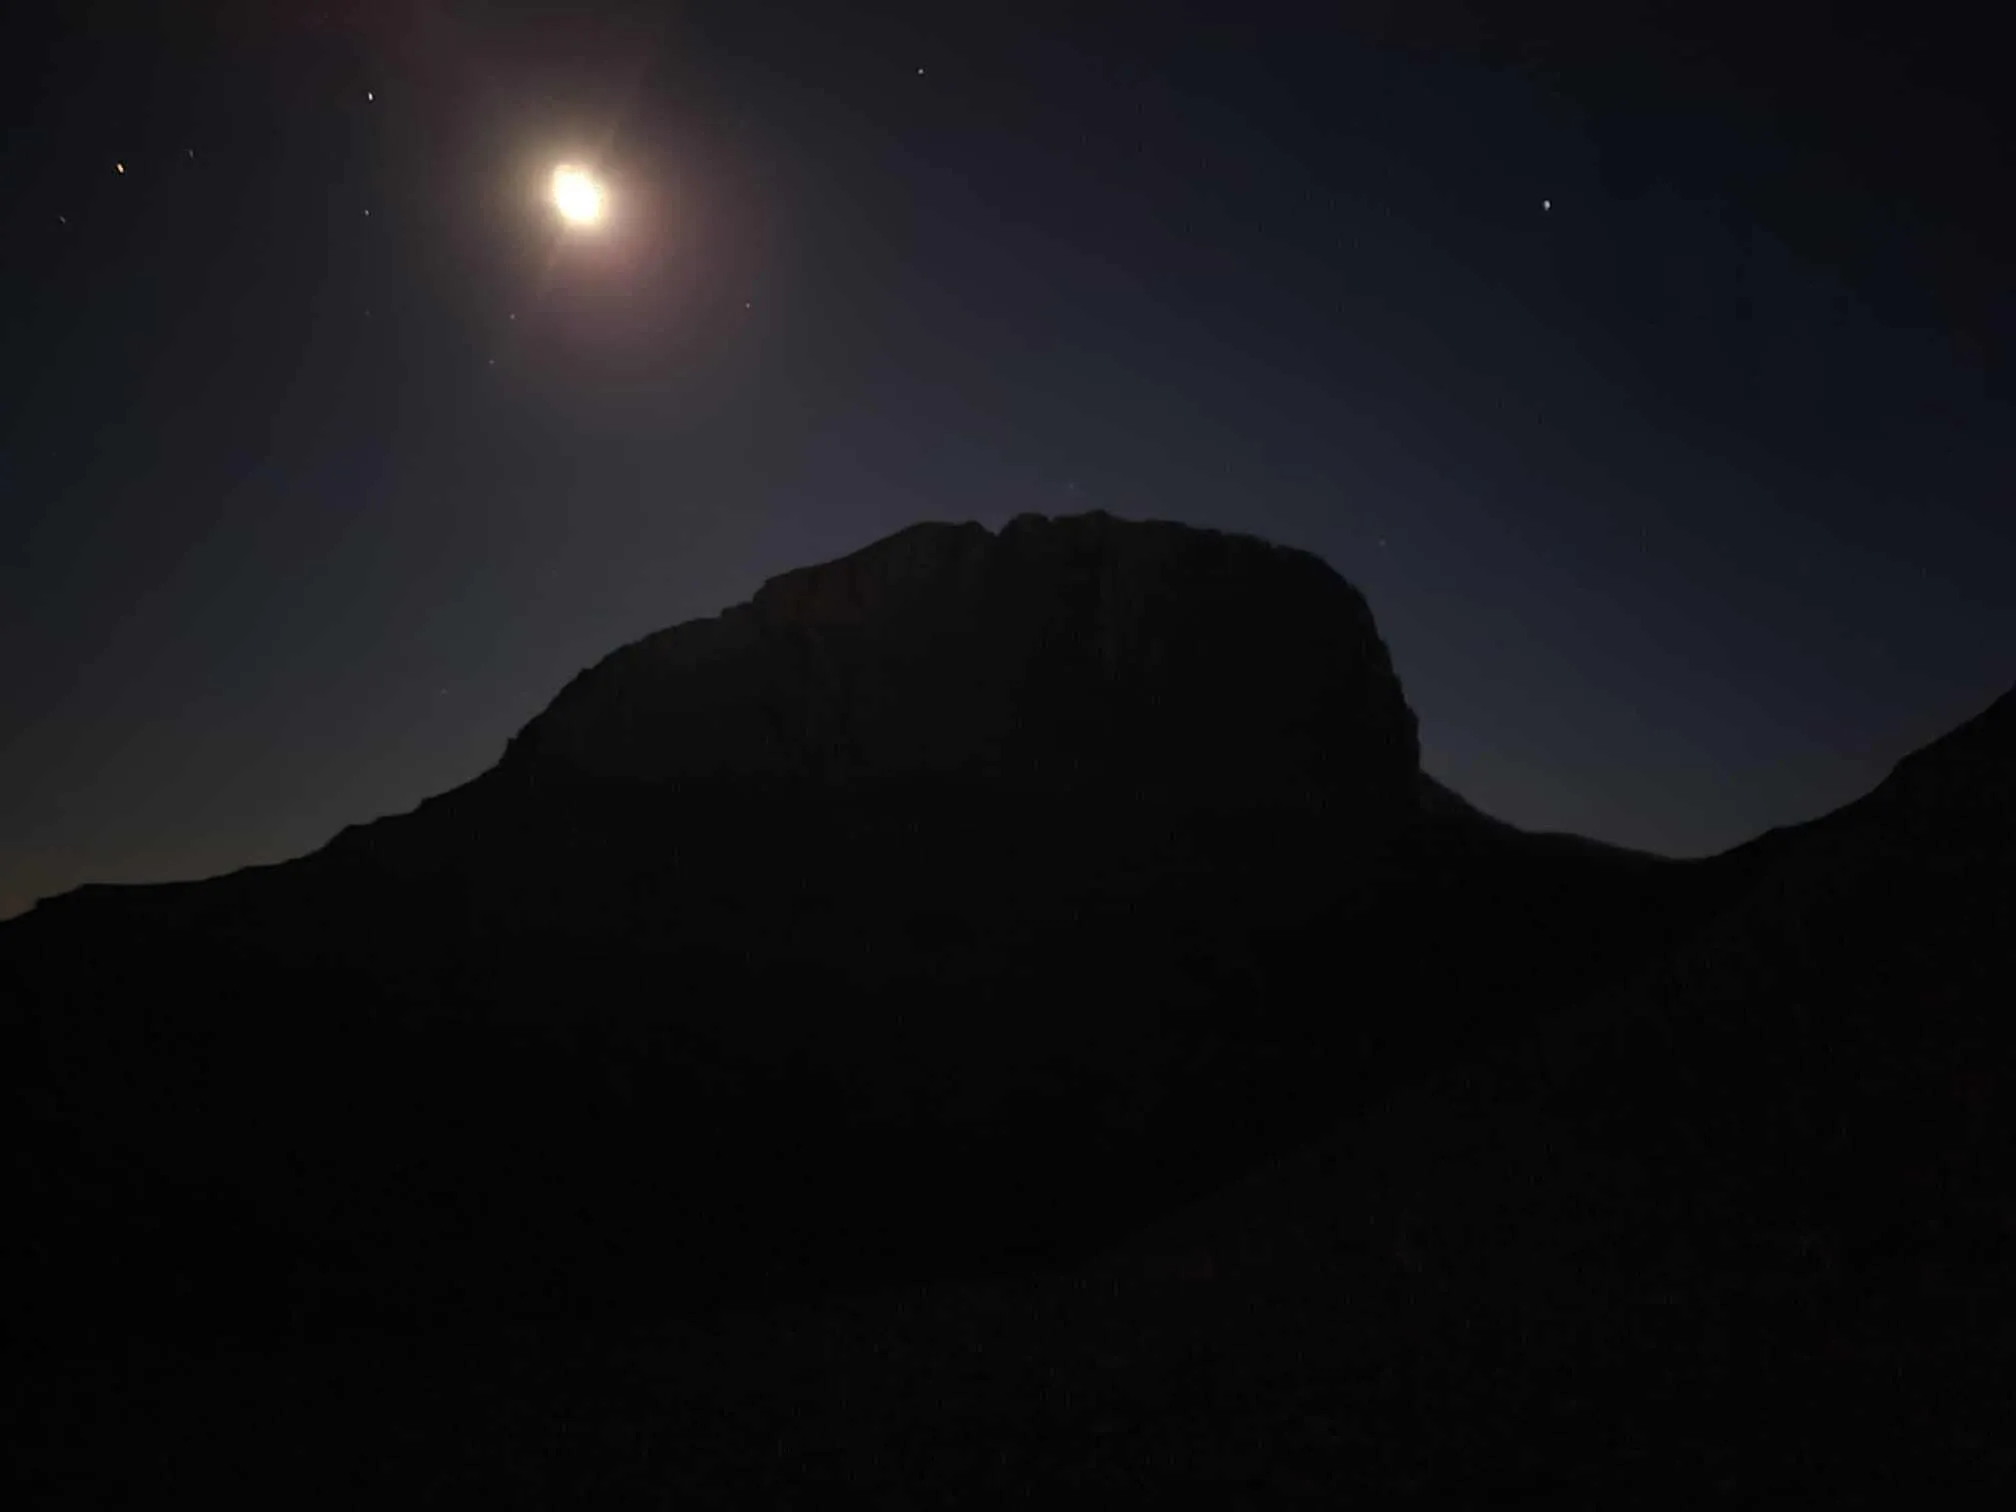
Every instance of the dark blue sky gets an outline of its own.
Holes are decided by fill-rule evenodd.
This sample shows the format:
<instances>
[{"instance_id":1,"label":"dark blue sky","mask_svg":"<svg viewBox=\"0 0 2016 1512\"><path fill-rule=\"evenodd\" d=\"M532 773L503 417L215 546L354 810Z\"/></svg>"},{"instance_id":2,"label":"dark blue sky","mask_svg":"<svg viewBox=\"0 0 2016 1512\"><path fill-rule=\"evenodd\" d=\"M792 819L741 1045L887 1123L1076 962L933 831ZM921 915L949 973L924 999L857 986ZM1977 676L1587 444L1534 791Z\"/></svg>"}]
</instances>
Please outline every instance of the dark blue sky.
<instances>
[{"instance_id":1,"label":"dark blue sky","mask_svg":"<svg viewBox=\"0 0 2016 1512\"><path fill-rule=\"evenodd\" d=\"M492 5L336 2L314 6L76 7L9 40L0 429L0 917L79 882L192 876L283 857L475 775L573 672L627 639L745 598L766 575L847 551L913 521L1102 509L1247 530L1318 552L1368 594L1420 719L1428 768L1514 822L1695 855L1837 806L2016 678L2016 427L2010 426L2011 168L1987 45L1914 6L1879 27L1823 26L1800 4L1720 25L1703 8L1522 6L1516 31L1445 5L1309 8L1041 7L977 19L964 7ZM563 157L599 163L618 216L600 235L561 235L536 188Z\"/></svg>"}]
</instances>

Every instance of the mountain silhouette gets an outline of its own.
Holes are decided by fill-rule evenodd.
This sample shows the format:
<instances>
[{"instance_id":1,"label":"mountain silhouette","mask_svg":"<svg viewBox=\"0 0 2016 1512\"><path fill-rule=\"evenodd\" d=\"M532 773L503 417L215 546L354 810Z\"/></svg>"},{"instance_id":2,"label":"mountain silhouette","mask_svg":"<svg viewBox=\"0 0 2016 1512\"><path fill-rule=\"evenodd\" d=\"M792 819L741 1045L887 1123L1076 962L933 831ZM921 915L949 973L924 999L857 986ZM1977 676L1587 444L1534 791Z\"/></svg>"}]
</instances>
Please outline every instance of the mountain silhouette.
<instances>
[{"instance_id":1,"label":"mountain silhouette","mask_svg":"<svg viewBox=\"0 0 2016 1512\"><path fill-rule=\"evenodd\" d=\"M10 1258L8 1330L46 1354L85 1337L272 1338L307 1329L483 1330L506 1320L587 1328L1005 1276L1043 1317L1149 1254L1189 1256L1119 1290L1151 1312L1168 1284L1248 1297L1260 1375L1303 1318L1353 1337L1410 1317L1458 1361L1457 1315L1508 1336L1601 1337L1652 1371L1631 1298L1677 1286L1696 1320L1798 1256L1827 1255L1832 1280L2007 1250L2006 924L2016 843L2016 699L2007 696L1840 812L1700 862L1673 861L1498 822L1420 772L1415 723L1364 599L1320 559L1243 536L1092 516L914 527L847 557L772 579L747 604L646 637L577 676L472 782L290 862L190 884L81 888L0 926L13 1210L32 1239ZM1397 1302L1367 1279L1396 1263L1414 1289ZM1355 1303L1325 1303L1327 1277L1365 1283Z\"/></svg>"},{"instance_id":2,"label":"mountain silhouette","mask_svg":"<svg viewBox=\"0 0 2016 1512\"><path fill-rule=\"evenodd\" d=\"M573 680L480 777L403 815L346 830L313 856L195 884L77 889L0 931L30 1133L45 1191L81 1190L64 1164L86 1158L142 1191L109 1206L246 1235L201 1270L235 1306L305 1266L425 1313L485 1295L534 1307L626 1293L613 1272L802 1284L1080 1245L1314 1127L1428 1058L1638 957L1692 906L1687 868L1530 841L1467 810L1424 803L1414 722L1363 598L1319 559L1241 536L1094 515L983 528L928 524L766 584L750 602L626 646ZM1590 948L1564 952L1552 932L1571 926Z\"/></svg>"}]
</instances>

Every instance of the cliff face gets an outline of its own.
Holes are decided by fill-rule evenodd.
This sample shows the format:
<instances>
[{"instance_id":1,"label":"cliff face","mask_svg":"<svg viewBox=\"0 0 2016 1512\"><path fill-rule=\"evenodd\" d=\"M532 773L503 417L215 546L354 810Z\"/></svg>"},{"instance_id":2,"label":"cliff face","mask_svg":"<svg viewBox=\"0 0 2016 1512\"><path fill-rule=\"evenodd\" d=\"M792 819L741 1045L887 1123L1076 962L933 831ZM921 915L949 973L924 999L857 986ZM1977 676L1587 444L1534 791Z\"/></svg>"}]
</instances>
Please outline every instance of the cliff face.
<instances>
[{"instance_id":1,"label":"cliff face","mask_svg":"<svg viewBox=\"0 0 2016 1512\"><path fill-rule=\"evenodd\" d=\"M505 766L579 778L677 784L725 778L838 786L948 778L1030 790L1134 789L1219 807L1299 805L1389 814L1403 804L1419 758L1414 723L1364 599L1320 560L1251 538L1096 515L1061 519L1021 516L995 536L976 525L919 525L839 560L785 574L718 618L680 625L622 649L573 681L513 744Z\"/></svg>"}]
</instances>

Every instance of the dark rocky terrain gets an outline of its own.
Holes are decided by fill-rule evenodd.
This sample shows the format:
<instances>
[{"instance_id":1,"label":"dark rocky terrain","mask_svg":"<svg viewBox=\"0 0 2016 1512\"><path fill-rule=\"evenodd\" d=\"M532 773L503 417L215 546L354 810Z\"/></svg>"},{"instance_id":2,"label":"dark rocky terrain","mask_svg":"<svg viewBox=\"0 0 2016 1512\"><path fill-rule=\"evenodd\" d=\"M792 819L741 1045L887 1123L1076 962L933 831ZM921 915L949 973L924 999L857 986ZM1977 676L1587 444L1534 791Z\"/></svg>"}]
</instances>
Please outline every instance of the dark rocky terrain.
<instances>
[{"instance_id":1,"label":"dark rocky terrain","mask_svg":"<svg viewBox=\"0 0 2016 1512\"><path fill-rule=\"evenodd\" d=\"M2016 826L2016 700L2006 698L1839 813L1702 863L1675 863L1495 822L1420 774L1413 721L1362 598L1317 559L1243 538L1094 517L915 530L766 585L752 603L628 646L575 680L476 781L292 863L181 886L80 889L0 928L13 1213L5 1318L24 1371L9 1433L47 1500L95 1504L137 1486L275 1478L293 1499L643 1503L812 1496L846 1485L929 1504L1090 1487L1218 1490L1231 1502L1324 1493L1787 1492L1911 1477L2008 1478L2012 1321L2006 1030Z\"/></svg>"}]
</instances>

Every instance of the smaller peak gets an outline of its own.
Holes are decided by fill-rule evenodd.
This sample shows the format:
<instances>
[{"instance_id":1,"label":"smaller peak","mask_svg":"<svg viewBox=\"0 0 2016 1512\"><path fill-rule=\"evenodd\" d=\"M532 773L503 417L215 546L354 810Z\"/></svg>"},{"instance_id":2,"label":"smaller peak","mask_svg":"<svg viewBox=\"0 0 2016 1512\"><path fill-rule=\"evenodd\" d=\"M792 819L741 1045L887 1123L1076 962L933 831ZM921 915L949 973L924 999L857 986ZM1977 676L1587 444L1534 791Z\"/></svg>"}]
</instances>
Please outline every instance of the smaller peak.
<instances>
[{"instance_id":1,"label":"smaller peak","mask_svg":"<svg viewBox=\"0 0 2016 1512\"><path fill-rule=\"evenodd\" d=\"M1984 732L1991 732L1998 738L2016 738L2016 685L2012 685L1969 724L1981 726Z\"/></svg>"},{"instance_id":2,"label":"smaller peak","mask_svg":"<svg viewBox=\"0 0 2016 1512\"><path fill-rule=\"evenodd\" d=\"M1979 712L1938 738L1904 758L1899 767L1959 757L1973 759L1992 754L2002 756L2016 755L2016 686L2004 692Z\"/></svg>"}]
</instances>

